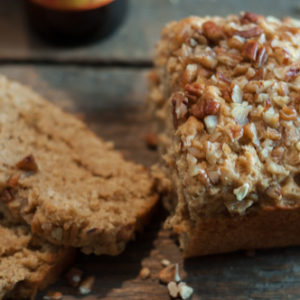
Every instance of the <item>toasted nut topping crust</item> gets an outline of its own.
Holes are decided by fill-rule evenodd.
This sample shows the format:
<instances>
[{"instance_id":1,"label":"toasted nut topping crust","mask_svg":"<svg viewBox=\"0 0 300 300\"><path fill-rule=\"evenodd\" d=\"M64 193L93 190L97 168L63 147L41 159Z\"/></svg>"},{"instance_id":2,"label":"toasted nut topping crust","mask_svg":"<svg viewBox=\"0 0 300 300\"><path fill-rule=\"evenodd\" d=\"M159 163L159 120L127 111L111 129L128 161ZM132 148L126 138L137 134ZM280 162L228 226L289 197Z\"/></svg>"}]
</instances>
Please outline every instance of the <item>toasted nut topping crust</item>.
<instances>
[{"instance_id":1,"label":"toasted nut topping crust","mask_svg":"<svg viewBox=\"0 0 300 300\"><path fill-rule=\"evenodd\" d=\"M217 17L192 17L168 24L162 33L162 38L157 48L155 63L156 80L151 83L150 104L160 123L163 138L161 142L166 166L175 177L174 184L182 199L179 207L186 209L191 221L197 221L201 215L210 216L216 214L225 213L245 215L250 208L254 210L265 203L284 206L299 199L299 182L295 179L300 172L300 95L300 21L289 18L281 20L247 12L238 16L232 15L225 18ZM172 220L177 224L177 214ZM157 99L161 100L157 106Z\"/></svg>"}]
</instances>

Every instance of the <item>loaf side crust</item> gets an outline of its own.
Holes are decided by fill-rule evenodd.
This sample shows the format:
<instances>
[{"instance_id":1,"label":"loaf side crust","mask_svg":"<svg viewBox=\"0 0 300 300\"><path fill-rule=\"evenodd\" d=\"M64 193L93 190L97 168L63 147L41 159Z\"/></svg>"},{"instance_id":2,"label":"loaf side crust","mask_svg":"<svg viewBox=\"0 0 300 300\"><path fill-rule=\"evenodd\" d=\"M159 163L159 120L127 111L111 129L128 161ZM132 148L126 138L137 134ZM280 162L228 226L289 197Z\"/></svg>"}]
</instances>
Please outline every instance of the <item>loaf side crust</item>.
<instances>
[{"instance_id":1,"label":"loaf side crust","mask_svg":"<svg viewBox=\"0 0 300 300\"><path fill-rule=\"evenodd\" d=\"M266 207L256 212L250 213L245 216L234 217L228 216L221 216L217 218L209 218L200 220L194 225L181 223L173 228L178 233L181 247L185 258L201 255L224 253L240 250L250 250L277 247L293 246L300 245L299 229L300 227L300 206L291 208L285 207Z\"/></svg>"}]
</instances>

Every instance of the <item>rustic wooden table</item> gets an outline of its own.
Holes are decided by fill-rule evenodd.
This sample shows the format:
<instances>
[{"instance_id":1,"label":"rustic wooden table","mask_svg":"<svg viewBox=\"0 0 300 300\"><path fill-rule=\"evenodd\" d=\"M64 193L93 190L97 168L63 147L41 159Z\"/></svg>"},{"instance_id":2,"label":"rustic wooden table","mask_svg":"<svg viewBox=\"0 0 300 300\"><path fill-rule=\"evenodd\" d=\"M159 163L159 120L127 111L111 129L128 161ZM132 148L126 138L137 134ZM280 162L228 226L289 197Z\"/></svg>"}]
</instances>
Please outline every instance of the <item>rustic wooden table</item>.
<instances>
[{"instance_id":1,"label":"rustic wooden table","mask_svg":"<svg viewBox=\"0 0 300 300\"><path fill-rule=\"evenodd\" d=\"M235 0L130 0L126 19L122 26L110 38L90 45L73 48L60 48L52 46L40 40L29 31L23 12L21 0L0 1L0 72L31 86L49 99L70 112L82 114L92 130L106 139L114 141L117 148L122 151L127 158L149 166L157 160L157 153L147 149L143 136L149 131L144 110L144 102L146 95L145 75L151 64L151 57L155 42L159 37L160 28L168 21L181 18L191 14L198 15L222 15L247 10L280 17L288 15L300 18L300 5L298 0L253 0L249 1ZM126 251L118 257L102 257L78 255L76 265L84 271L85 275L95 275L96 281L92 294L85 297L76 296L76 291L68 286L62 278L52 289L64 291L64 299L138 299L169 299L167 288L159 283L156 275L161 268L160 260L164 258L180 264L187 274L186 281L196 290L192 299L300 299L300 248L289 248L258 251L251 257L243 253L202 257L183 261L175 241L169 237L169 233L161 230L160 226L164 219L164 212L158 212L142 236L138 236L136 241L130 243ZM145 280L139 279L138 274L142 266L149 267L152 274L150 279Z\"/></svg>"}]
</instances>

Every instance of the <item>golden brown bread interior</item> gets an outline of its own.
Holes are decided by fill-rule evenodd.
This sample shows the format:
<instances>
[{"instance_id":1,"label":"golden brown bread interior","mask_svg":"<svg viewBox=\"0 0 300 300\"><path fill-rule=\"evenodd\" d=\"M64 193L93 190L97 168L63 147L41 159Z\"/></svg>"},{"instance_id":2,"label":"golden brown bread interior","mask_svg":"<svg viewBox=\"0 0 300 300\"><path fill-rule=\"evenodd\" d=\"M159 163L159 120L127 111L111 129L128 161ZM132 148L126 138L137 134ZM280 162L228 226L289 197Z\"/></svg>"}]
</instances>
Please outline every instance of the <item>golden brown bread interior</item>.
<instances>
[{"instance_id":1,"label":"golden brown bread interior","mask_svg":"<svg viewBox=\"0 0 300 300\"><path fill-rule=\"evenodd\" d=\"M56 245L79 247L86 253L117 255L123 250L127 242L134 237L135 231L142 228L158 199L154 186L154 181L145 167L124 160L121 154L113 149L112 145L95 136L83 123L74 117L65 113L26 87L1 77L0 82L0 185L1 193L0 208L11 220L29 225L33 233L46 239Z\"/></svg>"},{"instance_id":2,"label":"golden brown bread interior","mask_svg":"<svg viewBox=\"0 0 300 300\"><path fill-rule=\"evenodd\" d=\"M295 228L300 230L300 224L296 217L300 200L300 51L300 22L289 18L279 20L273 17L265 17L250 13L244 13L239 16L217 17L192 17L168 24L162 31L162 37L156 48L155 67L150 76L149 106L157 122L161 151L167 175L173 183L173 189L177 195L168 205L172 207L172 214L166 225L180 233L185 255L190 256L243 249L300 244Z\"/></svg>"},{"instance_id":3,"label":"golden brown bread interior","mask_svg":"<svg viewBox=\"0 0 300 300\"><path fill-rule=\"evenodd\" d=\"M10 224L5 221L0 221L0 298L11 299L33 299L37 291L43 289L48 285L54 282L62 271L70 264L74 257L74 249L54 246L47 242L44 242L32 235L28 226L12 224Z\"/></svg>"}]
</instances>

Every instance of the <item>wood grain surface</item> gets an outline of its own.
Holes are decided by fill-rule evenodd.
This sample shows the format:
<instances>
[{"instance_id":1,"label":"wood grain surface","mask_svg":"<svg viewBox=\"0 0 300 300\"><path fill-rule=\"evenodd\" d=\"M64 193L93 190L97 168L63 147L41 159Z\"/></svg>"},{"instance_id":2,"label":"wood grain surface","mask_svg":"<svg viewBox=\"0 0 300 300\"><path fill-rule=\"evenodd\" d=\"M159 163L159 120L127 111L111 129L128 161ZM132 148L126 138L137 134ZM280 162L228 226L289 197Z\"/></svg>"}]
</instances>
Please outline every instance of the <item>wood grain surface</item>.
<instances>
[{"instance_id":1,"label":"wood grain surface","mask_svg":"<svg viewBox=\"0 0 300 300\"><path fill-rule=\"evenodd\" d=\"M256 251L254 256L247 255L243 252L224 255L207 256L183 261L178 247L175 241L168 232L162 230L161 225L166 216L164 210L160 207L143 235L138 235L136 240L130 243L124 253L118 257L96 256L87 256L79 254L75 263L77 267L83 270L85 276L95 276L96 280L92 294L83 297L78 295L75 289L69 287L63 277L50 290L62 291L65 295L63 299L85 299L94 300L99 299L112 300L169 299L166 286L160 284L156 276L161 269L161 260L165 258L174 263L178 263L186 275L185 281L195 289L192 300L229 300L233 299L244 300L291 299L296 300L300 299L300 247ZM86 121L92 130L108 140L114 141L116 146L126 157L135 161L149 166L157 160L157 153L146 148L144 136L150 129L144 107L144 100L146 95L145 70L131 69L78 67L72 66L33 66L7 65L0 67L0 72L12 79L16 79L32 87L50 100L70 112L81 115ZM140 270L144 266L151 270L151 279L141 280L138 275ZM42 292L37 299L42 299Z\"/></svg>"},{"instance_id":2,"label":"wood grain surface","mask_svg":"<svg viewBox=\"0 0 300 300\"><path fill-rule=\"evenodd\" d=\"M124 23L113 35L106 39L90 45L84 45L73 48L59 48L42 41L31 33L27 25L22 5L24 0L0 0L0 61L42 61L62 63L102 64L115 63L126 64L130 63L143 64L150 63L155 43L159 37L161 28L165 23L191 15L225 15L242 11L251 11L268 15L273 15L278 17L291 16L300 18L300 4L298 0L130 0Z\"/></svg>"}]
</instances>

